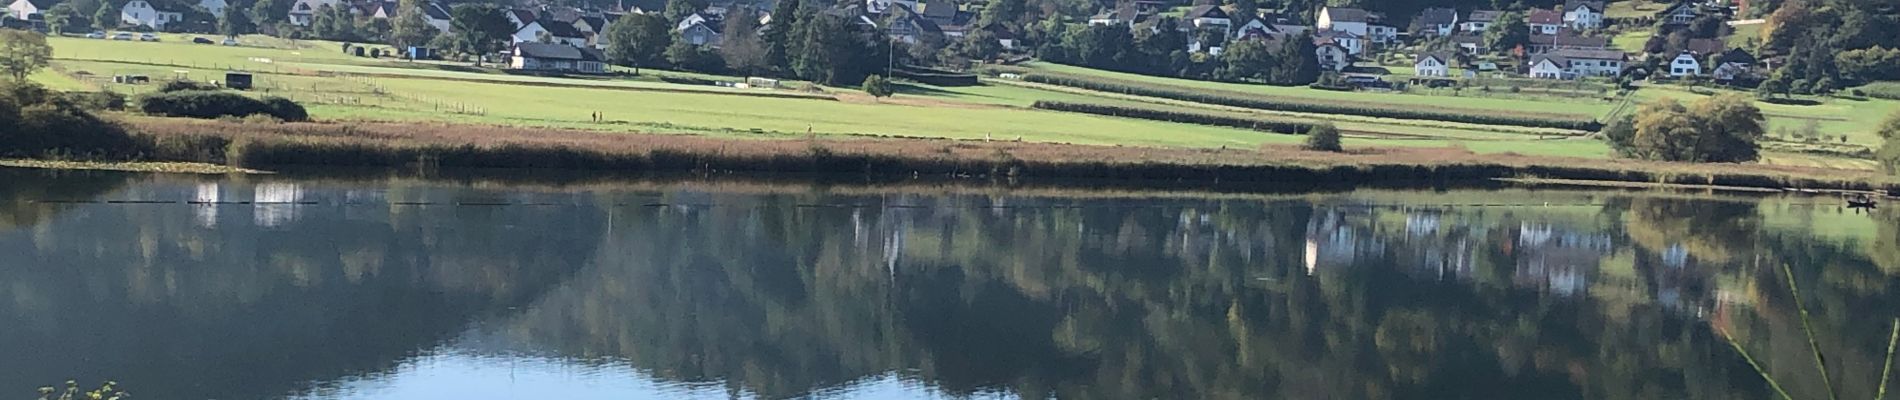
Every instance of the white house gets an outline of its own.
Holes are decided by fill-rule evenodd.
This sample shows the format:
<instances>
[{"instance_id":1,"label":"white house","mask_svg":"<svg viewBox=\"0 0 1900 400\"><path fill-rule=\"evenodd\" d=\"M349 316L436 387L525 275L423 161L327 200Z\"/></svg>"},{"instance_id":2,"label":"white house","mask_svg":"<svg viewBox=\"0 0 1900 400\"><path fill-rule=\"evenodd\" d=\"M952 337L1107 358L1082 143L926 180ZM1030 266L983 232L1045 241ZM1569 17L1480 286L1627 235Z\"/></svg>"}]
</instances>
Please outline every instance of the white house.
<instances>
[{"instance_id":1,"label":"white house","mask_svg":"<svg viewBox=\"0 0 1900 400\"><path fill-rule=\"evenodd\" d=\"M1568 61L1567 72L1579 77L1614 77L1620 75L1628 60L1628 55L1620 50L1608 49L1584 49L1568 48L1555 50L1547 54L1563 58Z\"/></svg>"},{"instance_id":2,"label":"white house","mask_svg":"<svg viewBox=\"0 0 1900 400\"><path fill-rule=\"evenodd\" d=\"M122 8L121 17L121 22L126 24L144 26L156 29L163 29L166 24L181 21L184 13L168 8L158 8L164 6L153 3L147 0L132 0Z\"/></svg>"},{"instance_id":3,"label":"white house","mask_svg":"<svg viewBox=\"0 0 1900 400\"><path fill-rule=\"evenodd\" d=\"M1459 23L1458 13L1454 8L1425 8L1412 22L1412 32L1419 35L1438 37L1451 35Z\"/></svg>"},{"instance_id":4,"label":"white house","mask_svg":"<svg viewBox=\"0 0 1900 400\"><path fill-rule=\"evenodd\" d=\"M1449 54L1439 53L1421 53L1416 56L1414 66L1416 75L1422 77L1449 77L1450 63L1452 59Z\"/></svg>"},{"instance_id":5,"label":"white house","mask_svg":"<svg viewBox=\"0 0 1900 400\"><path fill-rule=\"evenodd\" d=\"M207 11L215 17L222 18L225 10L229 5L226 0L198 0L197 6Z\"/></svg>"},{"instance_id":6,"label":"white house","mask_svg":"<svg viewBox=\"0 0 1900 400\"><path fill-rule=\"evenodd\" d=\"M1736 48L1728 51L1717 58L1715 62L1721 63L1710 72L1717 82L1729 82L1754 78L1756 74L1754 67L1757 59L1746 51Z\"/></svg>"},{"instance_id":7,"label":"white house","mask_svg":"<svg viewBox=\"0 0 1900 400\"><path fill-rule=\"evenodd\" d=\"M1355 55L1362 54L1365 49L1365 41L1364 37L1356 35L1350 32L1342 31L1322 31L1313 36L1316 44L1333 44L1347 50L1348 54Z\"/></svg>"},{"instance_id":8,"label":"white house","mask_svg":"<svg viewBox=\"0 0 1900 400\"><path fill-rule=\"evenodd\" d=\"M1325 43L1317 45L1316 56L1321 67L1333 71L1341 71L1351 65L1352 56L1348 50L1334 43Z\"/></svg>"},{"instance_id":9,"label":"white house","mask_svg":"<svg viewBox=\"0 0 1900 400\"><path fill-rule=\"evenodd\" d=\"M1597 1L1571 0L1565 4L1563 19L1564 23L1574 29L1581 30L1602 28L1604 16L1604 3Z\"/></svg>"},{"instance_id":10,"label":"white house","mask_svg":"<svg viewBox=\"0 0 1900 400\"><path fill-rule=\"evenodd\" d=\"M1534 56L1529 71L1529 76L1538 79L1568 79L1573 76L1567 73L1568 62L1564 59L1546 54Z\"/></svg>"},{"instance_id":11,"label":"white house","mask_svg":"<svg viewBox=\"0 0 1900 400\"><path fill-rule=\"evenodd\" d=\"M511 39L511 43L541 43L545 37L548 43L563 43L576 47L587 47L587 41L583 34L576 29L570 24L558 23L544 24L545 20L537 20L528 24L515 32Z\"/></svg>"},{"instance_id":12,"label":"white house","mask_svg":"<svg viewBox=\"0 0 1900 400\"><path fill-rule=\"evenodd\" d=\"M1146 20L1148 14L1141 13L1139 9L1133 5L1125 5L1093 16L1089 19L1088 23L1093 26L1123 25L1131 27Z\"/></svg>"},{"instance_id":13,"label":"white house","mask_svg":"<svg viewBox=\"0 0 1900 400\"><path fill-rule=\"evenodd\" d=\"M605 73L607 69L604 56L598 49L571 46L557 43L531 43L517 43L513 49L510 66L518 70L556 72L568 72L598 74Z\"/></svg>"},{"instance_id":14,"label":"white house","mask_svg":"<svg viewBox=\"0 0 1900 400\"><path fill-rule=\"evenodd\" d=\"M1698 17L1698 9L1692 2L1678 2L1673 5L1658 13L1656 18L1662 25L1677 26L1686 26Z\"/></svg>"},{"instance_id":15,"label":"white house","mask_svg":"<svg viewBox=\"0 0 1900 400\"><path fill-rule=\"evenodd\" d=\"M1459 29L1464 32L1479 33L1486 31L1503 14L1501 11L1485 10L1473 10L1459 25Z\"/></svg>"},{"instance_id":16,"label":"white house","mask_svg":"<svg viewBox=\"0 0 1900 400\"><path fill-rule=\"evenodd\" d=\"M8 7L8 13L13 19L22 20L28 20L30 16L42 13L56 3L51 0L14 0Z\"/></svg>"},{"instance_id":17,"label":"white house","mask_svg":"<svg viewBox=\"0 0 1900 400\"><path fill-rule=\"evenodd\" d=\"M1699 62L1693 52L1684 51L1671 61L1669 67L1669 75L1672 77L1684 77L1697 76L1702 74L1702 70Z\"/></svg>"},{"instance_id":18,"label":"white house","mask_svg":"<svg viewBox=\"0 0 1900 400\"><path fill-rule=\"evenodd\" d=\"M1532 34L1539 35L1557 35L1561 30L1564 25L1563 18L1563 13L1552 10L1539 9L1533 11L1527 15L1527 22Z\"/></svg>"},{"instance_id":19,"label":"white house","mask_svg":"<svg viewBox=\"0 0 1900 400\"><path fill-rule=\"evenodd\" d=\"M1358 37L1364 37L1368 35L1369 15L1365 10L1350 8L1324 7L1320 12L1315 24L1319 31L1340 31L1349 32Z\"/></svg>"},{"instance_id":20,"label":"white house","mask_svg":"<svg viewBox=\"0 0 1900 400\"><path fill-rule=\"evenodd\" d=\"M1223 31L1231 30L1233 23L1231 16L1219 6L1211 5L1202 5L1191 8L1182 18L1198 29L1219 29Z\"/></svg>"},{"instance_id":21,"label":"white house","mask_svg":"<svg viewBox=\"0 0 1900 400\"><path fill-rule=\"evenodd\" d=\"M301 26L309 26L316 11L324 6L336 7L341 5L340 0L298 0L292 5L287 17L288 22L294 25Z\"/></svg>"}]
</instances>

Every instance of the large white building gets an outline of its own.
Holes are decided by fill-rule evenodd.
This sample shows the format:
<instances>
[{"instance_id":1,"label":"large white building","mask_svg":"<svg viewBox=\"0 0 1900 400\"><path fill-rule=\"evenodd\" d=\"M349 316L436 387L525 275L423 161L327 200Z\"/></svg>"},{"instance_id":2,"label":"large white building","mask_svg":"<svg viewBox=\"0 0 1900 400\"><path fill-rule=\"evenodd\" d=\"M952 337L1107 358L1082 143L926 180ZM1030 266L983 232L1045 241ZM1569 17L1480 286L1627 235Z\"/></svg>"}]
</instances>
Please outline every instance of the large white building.
<instances>
[{"instance_id":1,"label":"large white building","mask_svg":"<svg viewBox=\"0 0 1900 400\"><path fill-rule=\"evenodd\" d=\"M153 29L163 29L167 24L182 21L183 13L152 2L147 0L132 0L122 7L121 22L130 25L135 25L149 27Z\"/></svg>"},{"instance_id":2,"label":"large white building","mask_svg":"<svg viewBox=\"0 0 1900 400\"><path fill-rule=\"evenodd\" d=\"M1563 20L1570 28L1578 30L1597 29L1602 27L1605 12L1604 3L1597 1L1585 1L1573 0L1565 3Z\"/></svg>"},{"instance_id":3,"label":"large white building","mask_svg":"<svg viewBox=\"0 0 1900 400\"><path fill-rule=\"evenodd\" d=\"M1349 32L1358 37L1368 37L1370 14L1363 9L1331 7L1324 7L1320 12L1316 21L1316 26L1319 31L1338 31Z\"/></svg>"}]
</instances>

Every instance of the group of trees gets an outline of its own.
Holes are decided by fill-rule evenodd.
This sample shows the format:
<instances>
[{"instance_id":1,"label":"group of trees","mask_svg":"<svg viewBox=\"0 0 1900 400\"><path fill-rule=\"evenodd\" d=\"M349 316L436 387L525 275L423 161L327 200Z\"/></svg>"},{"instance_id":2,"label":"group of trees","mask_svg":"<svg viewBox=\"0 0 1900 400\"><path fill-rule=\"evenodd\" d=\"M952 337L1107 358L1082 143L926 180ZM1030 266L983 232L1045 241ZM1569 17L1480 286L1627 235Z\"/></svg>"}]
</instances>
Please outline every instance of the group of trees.
<instances>
[{"instance_id":1,"label":"group of trees","mask_svg":"<svg viewBox=\"0 0 1900 400\"><path fill-rule=\"evenodd\" d=\"M1627 157L1650 160L1692 162L1754 162L1759 156L1759 141L1765 134L1765 119L1751 99L1738 95L1723 95L1701 99L1686 106L1673 99L1663 99L1644 105L1633 115L1627 115L1605 126L1602 134L1620 154Z\"/></svg>"},{"instance_id":2,"label":"group of trees","mask_svg":"<svg viewBox=\"0 0 1900 400\"><path fill-rule=\"evenodd\" d=\"M1031 27L1029 37L1041 39L1034 51L1040 59L1116 71L1197 79L1262 82L1283 85L1309 84L1318 80L1322 70L1315 56L1316 47L1310 36L1290 36L1277 42L1250 38L1223 42L1225 33L1217 30L1189 32L1177 28L1184 23L1172 17L1163 17L1153 30L1143 29L1132 30L1122 25L1075 26L1054 18ZM1190 34L1204 49L1224 43L1222 55L1216 57L1204 52L1189 52Z\"/></svg>"},{"instance_id":3,"label":"group of trees","mask_svg":"<svg viewBox=\"0 0 1900 400\"><path fill-rule=\"evenodd\" d=\"M674 32L675 20L653 15L628 15L609 24L605 30L606 54L611 63L637 68L669 67L699 72L730 72L750 75L787 76L830 85L847 85L861 83L865 77L883 70L893 61L890 57L898 44L887 41L882 32L827 10L824 5L792 0L777 3L771 26L761 28L757 13L742 9L730 11L723 21L721 46L716 49L692 43ZM698 7L685 0L675 0L669 4L669 14L689 15Z\"/></svg>"},{"instance_id":4,"label":"group of trees","mask_svg":"<svg viewBox=\"0 0 1900 400\"><path fill-rule=\"evenodd\" d=\"M1900 67L1893 67L1900 58L1895 49L1900 49L1900 36L1892 33L1900 30L1900 9L1891 2L1872 0L1790 0L1779 4L1769 17L1763 32L1764 37L1758 53L1765 57L1785 56L1785 60L1773 71L1760 88L1761 94L1825 94L1866 81L1900 79Z\"/></svg>"}]
</instances>

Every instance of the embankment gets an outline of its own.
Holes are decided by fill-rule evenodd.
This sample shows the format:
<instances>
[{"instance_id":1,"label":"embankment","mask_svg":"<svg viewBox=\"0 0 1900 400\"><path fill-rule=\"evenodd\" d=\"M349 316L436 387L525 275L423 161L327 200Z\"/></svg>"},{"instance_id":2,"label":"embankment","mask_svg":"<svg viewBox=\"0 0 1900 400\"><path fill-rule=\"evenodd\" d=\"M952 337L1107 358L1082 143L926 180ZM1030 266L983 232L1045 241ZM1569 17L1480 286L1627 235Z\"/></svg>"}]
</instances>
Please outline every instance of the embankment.
<instances>
[{"instance_id":1,"label":"embankment","mask_svg":"<svg viewBox=\"0 0 1900 400\"><path fill-rule=\"evenodd\" d=\"M373 123L253 123L134 117L125 123L152 145L146 159L216 163L256 169L302 166L485 168L535 168L638 172L743 172L853 174L891 176L1086 179L1093 180L1315 185L1410 181L1425 182L1528 178L1784 189L1881 190L1900 188L1874 172L1742 164L1686 164L1509 155L1480 155L1459 149L1375 148L1343 153L1311 152L1286 145L1253 149L1168 149L1011 142L881 138L764 140L724 139L677 135L608 134L580 131L465 125Z\"/></svg>"}]
</instances>

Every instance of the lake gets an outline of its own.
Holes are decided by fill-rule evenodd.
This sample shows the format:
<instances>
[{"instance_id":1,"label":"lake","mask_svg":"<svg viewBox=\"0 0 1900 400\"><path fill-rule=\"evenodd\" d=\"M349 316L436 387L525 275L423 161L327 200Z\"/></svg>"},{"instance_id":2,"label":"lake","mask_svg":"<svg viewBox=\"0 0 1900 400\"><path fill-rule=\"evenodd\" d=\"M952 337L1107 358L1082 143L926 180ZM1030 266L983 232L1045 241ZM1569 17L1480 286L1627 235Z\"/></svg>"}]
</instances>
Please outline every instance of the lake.
<instances>
[{"instance_id":1,"label":"lake","mask_svg":"<svg viewBox=\"0 0 1900 400\"><path fill-rule=\"evenodd\" d=\"M1779 399L1749 360L1761 365L1796 399L1828 398L1808 338L1825 353L1831 387L1843 398L1871 398L1881 380L1899 298L1900 245L1894 212L1857 213L1834 197L1506 186L1438 190L1370 189L1308 193L1209 192L917 183L806 183L735 179L620 180L283 176L218 177L0 170L0 392L25 399L40 385L113 379L141 399L339 399L844 398Z\"/></svg>"}]
</instances>

